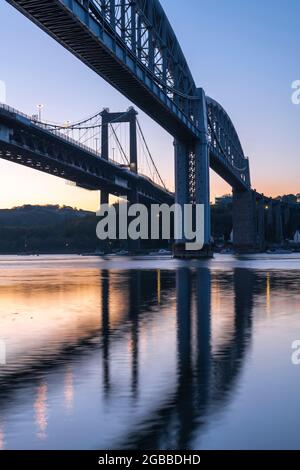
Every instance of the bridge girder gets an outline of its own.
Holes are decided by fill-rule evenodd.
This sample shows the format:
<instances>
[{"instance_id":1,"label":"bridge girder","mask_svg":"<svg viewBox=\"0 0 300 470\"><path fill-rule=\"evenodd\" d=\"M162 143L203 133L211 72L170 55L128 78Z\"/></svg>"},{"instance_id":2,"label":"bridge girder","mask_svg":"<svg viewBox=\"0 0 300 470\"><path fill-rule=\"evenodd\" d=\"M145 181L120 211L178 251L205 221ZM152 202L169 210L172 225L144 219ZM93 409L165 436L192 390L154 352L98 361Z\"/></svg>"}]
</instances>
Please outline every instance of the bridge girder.
<instances>
[{"instance_id":1,"label":"bridge girder","mask_svg":"<svg viewBox=\"0 0 300 470\"><path fill-rule=\"evenodd\" d=\"M45 31L148 114L170 133L185 138L194 138L198 136L197 127L193 121L193 101L187 97L193 95L196 88L185 59L175 35L162 8L157 0L68 0L6 0ZM174 92L177 88L181 90L176 96Z\"/></svg>"}]
</instances>

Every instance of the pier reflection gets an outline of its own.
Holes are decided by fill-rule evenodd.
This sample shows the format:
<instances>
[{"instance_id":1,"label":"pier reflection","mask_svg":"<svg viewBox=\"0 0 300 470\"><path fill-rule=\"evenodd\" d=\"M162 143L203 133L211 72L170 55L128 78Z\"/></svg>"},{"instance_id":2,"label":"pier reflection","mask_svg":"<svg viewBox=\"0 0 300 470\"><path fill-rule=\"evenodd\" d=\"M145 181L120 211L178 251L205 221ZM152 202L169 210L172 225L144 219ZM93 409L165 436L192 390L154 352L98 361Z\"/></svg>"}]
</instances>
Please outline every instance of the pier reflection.
<instances>
[{"instance_id":1,"label":"pier reflection","mask_svg":"<svg viewBox=\"0 0 300 470\"><path fill-rule=\"evenodd\" d=\"M133 448L188 449L191 445L194 433L199 433L199 428L207 423L210 414L215 412L221 407L225 405L234 389L236 379L243 364L243 359L251 339L251 335L254 276L252 272L242 269L235 269L233 274L234 292L234 316L231 332L231 337L214 352L212 352L211 303L212 280L210 270L206 268L200 268L193 270L182 268L177 271L176 278L177 312L177 377L176 390L172 400L165 408L156 410L156 415L152 417L153 426L149 426L144 433L139 432L131 434L127 446Z\"/></svg>"}]
</instances>

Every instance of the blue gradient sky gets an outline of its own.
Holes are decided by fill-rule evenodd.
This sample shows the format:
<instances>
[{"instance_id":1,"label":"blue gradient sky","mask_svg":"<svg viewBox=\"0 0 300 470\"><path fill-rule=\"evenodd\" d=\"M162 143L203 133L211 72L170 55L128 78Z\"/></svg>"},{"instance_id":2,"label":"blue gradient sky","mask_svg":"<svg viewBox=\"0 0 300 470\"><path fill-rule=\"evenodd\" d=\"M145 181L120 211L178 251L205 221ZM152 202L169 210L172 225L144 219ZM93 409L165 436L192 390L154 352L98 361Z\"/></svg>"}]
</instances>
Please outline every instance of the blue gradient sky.
<instances>
[{"instance_id":1,"label":"blue gradient sky","mask_svg":"<svg viewBox=\"0 0 300 470\"><path fill-rule=\"evenodd\" d=\"M274 195L300 191L299 175L300 107L291 103L291 82L300 78L299 55L300 32L299 28L300 0L250 0L161 0L180 42L198 86L202 86L208 94L220 102L230 115L238 131L246 155L250 156L251 172L253 187L266 194ZM7 103L29 114L36 113L36 103L45 104L44 117L49 120L62 121L79 119L107 106L113 111L126 109L131 103L3 0L0 3L0 79L7 83ZM69 186L62 180L0 160L1 207L9 207L25 203L57 203L92 209L96 209L98 202L98 194ZM170 188L173 184L173 153L172 138L141 112L140 120L158 166ZM216 176L212 175L211 198L228 191L229 187Z\"/></svg>"}]
</instances>

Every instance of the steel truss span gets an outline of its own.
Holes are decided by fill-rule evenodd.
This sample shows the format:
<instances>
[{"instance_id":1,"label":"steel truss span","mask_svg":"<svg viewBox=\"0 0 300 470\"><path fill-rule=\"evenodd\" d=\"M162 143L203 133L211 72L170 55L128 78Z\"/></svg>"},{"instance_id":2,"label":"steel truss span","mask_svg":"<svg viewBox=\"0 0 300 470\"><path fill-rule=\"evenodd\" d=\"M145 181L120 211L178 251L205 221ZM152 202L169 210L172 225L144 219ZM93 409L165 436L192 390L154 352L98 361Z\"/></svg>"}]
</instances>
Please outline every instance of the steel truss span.
<instances>
[{"instance_id":1,"label":"steel truss span","mask_svg":"<svg viewBox=\"0 0 300 470\"><path fill-rule=\"evenodd\" d=\"M193 120L193 100L188 97L196 95L196 87L181 49L165 13L157 0L7 0L13 5L100 75L152 117L171 133L185 137L198 136L197 128Z\"/></svg>"},{"instance_id":2,"label":"steel truss span","mask_svg":"<svg viewBox=\"0 0 300 470\"><path fill-rule=\"evenodd\" d=\"M227 113L217 102L207 97L206 103L207 121L207 137L203 135L196 118L199 105L199 93L178 41L166 15L158 0L6 0L29 18L144 111L177 139L188 142L208 138L210 150L210 166L235 189L250 189L249 161L245 157L236 131Z\"/></svg>"}]
</instances>

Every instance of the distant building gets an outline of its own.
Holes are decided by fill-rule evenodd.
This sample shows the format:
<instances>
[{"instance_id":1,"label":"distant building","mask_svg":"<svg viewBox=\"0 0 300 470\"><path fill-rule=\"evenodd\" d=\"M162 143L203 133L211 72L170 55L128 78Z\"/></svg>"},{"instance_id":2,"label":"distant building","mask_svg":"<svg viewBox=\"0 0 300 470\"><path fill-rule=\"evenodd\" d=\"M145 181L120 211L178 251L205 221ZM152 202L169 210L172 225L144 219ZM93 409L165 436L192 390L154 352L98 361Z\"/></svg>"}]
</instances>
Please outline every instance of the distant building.
<instances>
[{"instance_id":1,"label":"distant building","mask_svg":"<svg viewBox=\"0 0 300 470\"><path fill-rule=\"evenodd\" d=\"M232 202L233 199L231 194L227 194L220 197L216 197L215 200L215 205L220 206L226 206L233 203Z\"/></svg>"},{"instance_id":2,"label":"distant building","mask_svg":"<svg viewBox=\"0 0 300 470\"><path fill-rule=\"evenodd\" d=\"M294 204L295 204L300 201L300 197L298 201L298 196L300 196L300 195L296 195L290 194L289 195L285 195L281 197L281 201L285 203Z\"/></svg>"}]
</instances>

